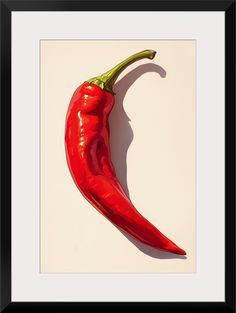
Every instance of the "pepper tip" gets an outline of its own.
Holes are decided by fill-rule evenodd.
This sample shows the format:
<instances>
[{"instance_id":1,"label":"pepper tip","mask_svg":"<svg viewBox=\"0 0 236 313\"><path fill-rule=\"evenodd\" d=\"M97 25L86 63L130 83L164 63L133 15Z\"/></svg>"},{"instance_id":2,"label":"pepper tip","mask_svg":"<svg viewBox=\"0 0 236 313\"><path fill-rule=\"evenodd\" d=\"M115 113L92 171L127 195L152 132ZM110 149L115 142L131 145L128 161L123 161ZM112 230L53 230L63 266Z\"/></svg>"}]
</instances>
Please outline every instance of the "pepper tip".
<instances>
[{"instance_id":1,"label":"pepper tip","mask_svg":"<svg viewBox=\"0 0 236 313\"><path fill-rule=\"evenodd\" d=\"M178 248L173 251L175 254L184 255L186 255L186 251L185 251L182 249L178 247Z\"/></svg>"},{"instance_id":2,"label":"pepper tip","mask_svg":"<svg viewBox=\"0 0 236 313\"><path fill-rule=\"evenodd\" d=\"M172 242L168 242L170 243L165 247L165 250L175 254L182 255L186 255L186 252L182 249Z\"/></svg>"}]
</instances>

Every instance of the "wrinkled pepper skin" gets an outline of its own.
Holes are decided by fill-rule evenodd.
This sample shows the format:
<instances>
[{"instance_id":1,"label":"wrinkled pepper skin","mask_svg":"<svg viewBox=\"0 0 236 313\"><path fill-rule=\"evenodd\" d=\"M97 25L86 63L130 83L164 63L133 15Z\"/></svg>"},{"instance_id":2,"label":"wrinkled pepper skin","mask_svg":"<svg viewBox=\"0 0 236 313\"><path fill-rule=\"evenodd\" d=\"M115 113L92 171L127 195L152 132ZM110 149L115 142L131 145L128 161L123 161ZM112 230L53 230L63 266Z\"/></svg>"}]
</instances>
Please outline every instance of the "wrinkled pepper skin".
<instances>
[{"instance_id":1,"label":"wrinkled pepper skin","mask_svg":"<svg viewBox=\"0 0 236 313\"><path fill-rule=\"evenodd\" d=\"M66 118L65 139L66 156L69 169L76 185L85 198L101 213L112 223L138 240L155 248L177 254L187 254L180 248L165 236L153 225L138 212L124 192L118 180L111 160L109 142L109 130L108 117L114 104L115 96L109 91L93 83L84 82L74 93L70 102Z\"/></svg>"}]
</instances>

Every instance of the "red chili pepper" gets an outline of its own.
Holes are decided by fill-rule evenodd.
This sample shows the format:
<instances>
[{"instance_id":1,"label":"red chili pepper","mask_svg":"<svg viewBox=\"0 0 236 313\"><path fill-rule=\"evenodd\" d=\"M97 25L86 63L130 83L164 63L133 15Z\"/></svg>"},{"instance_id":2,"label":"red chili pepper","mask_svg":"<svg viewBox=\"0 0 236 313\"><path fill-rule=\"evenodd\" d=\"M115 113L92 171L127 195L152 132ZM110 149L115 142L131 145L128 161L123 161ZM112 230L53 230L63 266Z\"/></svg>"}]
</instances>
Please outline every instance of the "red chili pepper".
<instances>
[{"instance_id":1,"label":"red chili pepper","mask_svg":"<svg viewBox=\"0 0 236 313\"><path fill-rule=\"evenodd\" d=\"M112 90L113 85L122 70L132 63L143 58L153 59L156 53L154 50L144 50L130 57L102 75L91 79L85 82L77 88L72 97L68 110L66 120L65 138L66 154L68 164L70 171L75 183L85 198L102 214L115 225L137 239L146 244L156 248L178 254L186 255L186 252L180 248L165 236L153 225L139 213L126 195L118 180L110 157L108 117L114 103L114 94Z\"/></svg>"}]
</instances>

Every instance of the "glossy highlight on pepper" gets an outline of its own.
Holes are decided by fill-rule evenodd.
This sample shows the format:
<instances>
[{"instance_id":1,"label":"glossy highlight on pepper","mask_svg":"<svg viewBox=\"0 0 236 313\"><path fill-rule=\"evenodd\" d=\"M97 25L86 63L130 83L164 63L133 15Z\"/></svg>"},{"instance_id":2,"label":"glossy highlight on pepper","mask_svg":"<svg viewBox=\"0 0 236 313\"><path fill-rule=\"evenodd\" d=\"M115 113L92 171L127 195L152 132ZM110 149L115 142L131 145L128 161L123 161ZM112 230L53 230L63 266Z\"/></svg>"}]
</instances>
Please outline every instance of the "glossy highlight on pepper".
<instances>
[{"instance_id":1,"label":"glossy highlight on pepper","mask_svg":"<svg viewBox=\"0 0 236 313\"><path fill-rule=\"evenodd\" d=\"M131 56L110 70L99 76L90 79L77 88L74 93L70 102L66 118L65 135L65 143L67 163L71 174L76 185L85 198L102 214L111 222L116 226L143 243L158 249L185 256L186 252L179 247L165 236L152 224L139 213L125 193L116 176L115 170L111 160L111 156L109 142L109 129L108 118L115 101L115 96L112 88L118 76L126 67L134 62L144 58L154 59L156 52L152 50L145 50Z\"/></svg>"}]
</instances>

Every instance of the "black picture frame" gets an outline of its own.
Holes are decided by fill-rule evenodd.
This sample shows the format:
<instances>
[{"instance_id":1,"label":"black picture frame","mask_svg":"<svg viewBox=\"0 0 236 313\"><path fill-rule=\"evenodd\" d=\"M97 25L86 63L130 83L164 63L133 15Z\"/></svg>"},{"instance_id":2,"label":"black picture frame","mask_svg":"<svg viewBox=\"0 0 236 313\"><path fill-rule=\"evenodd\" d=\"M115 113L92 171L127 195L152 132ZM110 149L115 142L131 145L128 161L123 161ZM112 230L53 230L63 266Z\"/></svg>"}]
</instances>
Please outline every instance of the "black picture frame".
<instances>
[{"instance_id":1,"label":"black picture frame","mask_svg":"<svg viewBox=\"0 0 236 313\"><path fill-rule=\"evenodd\" d=\"M0 1L1 17L1 141L1 312L17 312L21 309L25 312L37 312L47 310L53 312L95 312L100 310L104 312L121 312L125 311L136 312L214 312L235 312L235 1L212 0L180 1L159 0L135 1L130 0L124 1L100 0L70 1L33 1L15 1ZM225 17L225 230L225 302L98 302L12 302L11 297L11 12L16 11L92 11L97 11L225 11Z\"/></svg>"}]
</instances>

